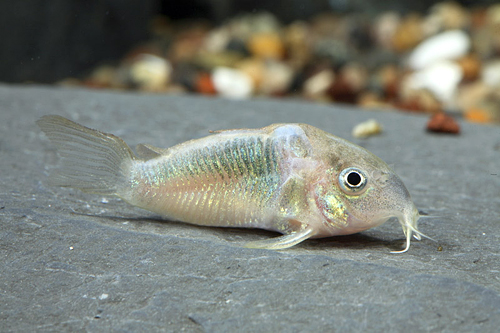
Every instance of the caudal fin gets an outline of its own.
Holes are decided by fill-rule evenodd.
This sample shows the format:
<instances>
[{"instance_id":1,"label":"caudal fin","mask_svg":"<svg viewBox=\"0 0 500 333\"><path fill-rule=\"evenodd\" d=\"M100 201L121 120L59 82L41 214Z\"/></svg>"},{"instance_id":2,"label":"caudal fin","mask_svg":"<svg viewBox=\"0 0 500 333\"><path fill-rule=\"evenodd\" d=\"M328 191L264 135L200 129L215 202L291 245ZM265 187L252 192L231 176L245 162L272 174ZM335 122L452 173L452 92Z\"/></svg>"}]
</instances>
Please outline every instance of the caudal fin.
<instances>
[{"instance_id":1,"label":"caudal fin","mask_svg":"<svg viewBox=\"0 0 500 333\"><path fill-rule=\"evenodd\" d=\"M79 189L85 192L107 195L115 194L128 183L127 179L135 156L127 144L118 137L82 126L61 116L53 115L47 115L36 121L38 125L56 147L61 157L61 168L51 175L49 181L50 185L75 188Z\"/></svg>"}]
</instances>

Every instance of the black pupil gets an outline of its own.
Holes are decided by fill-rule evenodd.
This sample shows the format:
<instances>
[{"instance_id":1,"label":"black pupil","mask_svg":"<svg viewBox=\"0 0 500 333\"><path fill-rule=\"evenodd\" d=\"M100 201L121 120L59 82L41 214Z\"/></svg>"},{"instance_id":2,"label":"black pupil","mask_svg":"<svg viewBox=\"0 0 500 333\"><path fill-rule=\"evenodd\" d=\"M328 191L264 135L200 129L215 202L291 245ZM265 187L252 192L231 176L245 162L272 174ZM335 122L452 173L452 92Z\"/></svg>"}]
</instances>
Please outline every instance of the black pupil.
<instances>
[{"instance_id":1,"label":"black pupil","mask_svg":"<svg viewBox=\"0 0 500 333\"><path fill-rule=\"evenodd\" d=\"M352 172L348 174L347 178L347 182L352 186L359 186L362 181L362 179L359 173L355 172Z\"/></svg>"}]
</instances>

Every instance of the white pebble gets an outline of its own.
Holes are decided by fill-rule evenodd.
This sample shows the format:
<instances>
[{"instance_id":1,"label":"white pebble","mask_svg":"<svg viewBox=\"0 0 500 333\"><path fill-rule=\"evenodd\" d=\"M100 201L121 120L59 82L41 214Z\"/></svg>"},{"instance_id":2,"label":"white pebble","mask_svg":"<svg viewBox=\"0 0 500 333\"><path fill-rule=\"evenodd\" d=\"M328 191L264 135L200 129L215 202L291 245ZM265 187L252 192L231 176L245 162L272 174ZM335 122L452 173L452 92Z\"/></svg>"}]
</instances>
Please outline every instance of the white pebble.
<instances>
[{"instance_id":1,"label":"white pebble","mask_svg":"<svg viewBox=\"0 0 500 333\"><path fill-rule=\"evenodd\" d=\"M370 136L379 134L381 133L383 129L380 123L373 119L370 119L355 126L352 131L352 135L357 138L366 138Z\"/></svg>"},{"instance_id":2,"label":"white pebble","mask_svg":"<svg viewBox=\"0 0 500 333\"><path fill-rule=\"evenodd\" d=\"M247 98L251 96L253 91L253 83L251 77L242 71L226 67L218 67L214 69L212 75L212 79L216 90L220 95L224 97L238 99L242 99Z\"/></svg>"},{"instance_id":3,"label":"white pebble","mask_svg":"<svg viewBox=\"0 0 500 333\"><path fill-rule=\"evenodd\" d=\"M206 38L204 42L204 46L207 51L211 53L220 53L224 51L228 44L230 40L231 36L228 29L221 28L215 29L210 32Z\"/></svg>"},{"instance_id":4,"label":"white pebble","mask_svg":"<svg viewBox=\"0 0 500 333\"><path fill-rule=\"evenodd\" d=\"M427 89L432 92L435 97L444 104L449 105L453 104L453 102L458 86L462 79L463 75L462 68L457 64L451 61L442 61L420 71L411 74L408 78L408 84L411 89L419 90L420 89Z\"/></svg>"},{"instance_id":5,"label":"white pebble","mask_svg":"<svg viewBox=\"0 0 500 333\"><path fill-rule=\"evenodd\" d=\"M496 60L485 64L483 67L481 75L482 77L483 82L490 86L495 87L500 87L500 60Z\"/></svg>"},{"instance_id":6,"label":"white pebble","mask_svg":"<svg viewBox=\"0 0 500 333\"><path fill-rule=\"evenodd\" d=\"M104 300L108 298L109 296L108 294L104 293L100 295L99 298L100 300Z\"/></svg>"},{"instance_id":7,"label":"white pebble","mask_svg":"<svg viewBox=\"0 0 500 333\"><path fill-rule=\"evenodd\" d=\"M166 59L149 54L141 54L132 65L130 69L130 75L133 82L139 85L143 90L154 91L160 90L166 86L170 78L172 70L172 67Z\"/></svg>"},{"instance_id":8,"label":"white pebble","mask_svg":"<svg viewBox=\"0 0 500 333\"><path fill-rule=\"evenodd\" d=\"M409 66L414 69L419 70L431 65L441 60L451 59L455 59L465 55L469 50L471 43L468 35L464 32L460 30L453 30L438 34L425 40L414 49L409 58Z\"/></svg>"},{"instance_id":9,"label":"white pebble","mask_svg":"<svg viewBox=\"0 0 500 333\"><path fill-rule=\"evenodd\" d=\"M335 79L335 75L332 70L326 69L328 70L323 70L312 76L305 81L303 86L304 92L307 96L312 97L320 95L326 92L328 88L332 85Z\"/></svg>"},{"instance_id":10,"label":"white pebble","mask_svg":"<svg viewBox=\"0 0 500 333\"><path fill-rule=\"evenodd\" d=\"M264 73L264 77L260 85L259 92L267 95L275 93L280 93L286 91L290 85L293 78L293 70L287 65L280 62L270 61L266 63L266 69Z\"/></svg>"}]
</instances>

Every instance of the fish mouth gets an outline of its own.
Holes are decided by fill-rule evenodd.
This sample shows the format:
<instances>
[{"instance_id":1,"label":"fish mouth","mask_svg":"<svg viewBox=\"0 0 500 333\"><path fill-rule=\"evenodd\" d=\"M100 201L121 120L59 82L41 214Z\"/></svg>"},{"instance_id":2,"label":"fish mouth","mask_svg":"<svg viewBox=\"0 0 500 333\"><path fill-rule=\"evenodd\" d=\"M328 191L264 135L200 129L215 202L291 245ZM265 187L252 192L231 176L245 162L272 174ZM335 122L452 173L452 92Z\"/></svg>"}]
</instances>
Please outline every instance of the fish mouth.
<instances>
[{"instance_id":1,"label":"fish mouth","mask_svg":"<svg viewBox=\"0 0 500 333\"><path fill-rule=\"evenodd\" d=\"M404 249L399 251L391 251L391 253L404 253L408 251L410 247L412 235L416 240L421 240L422 236L426 238L433 239L418 231L418 222L420 215L418 210L413 204L412 207L408 209L406 209L401 213L395 215L400 223L404 232L406 240L406 245Z\"/></svg>"},{"instance_id":2,"label":"fish mouth","mask_svg":"<svg viewBox=\"0 0 500 333\"><path fill-rule=\"evenodd\" d=\"M402 211L392 212L388 212L374 219L368 224L352 216L349 217L349 232L351 233L363 231L380 225L384 223L391 218L397 218L402 227L406 241L406 245L404 249L399 251L391 251L391 253L405 253L410 249L412 235L415 239L419 240L423 237L434 240L428 236L427 236L418 230L418 221L420 217L418 209L413 205L412 205Z\"/></svg>"}]
</instances>

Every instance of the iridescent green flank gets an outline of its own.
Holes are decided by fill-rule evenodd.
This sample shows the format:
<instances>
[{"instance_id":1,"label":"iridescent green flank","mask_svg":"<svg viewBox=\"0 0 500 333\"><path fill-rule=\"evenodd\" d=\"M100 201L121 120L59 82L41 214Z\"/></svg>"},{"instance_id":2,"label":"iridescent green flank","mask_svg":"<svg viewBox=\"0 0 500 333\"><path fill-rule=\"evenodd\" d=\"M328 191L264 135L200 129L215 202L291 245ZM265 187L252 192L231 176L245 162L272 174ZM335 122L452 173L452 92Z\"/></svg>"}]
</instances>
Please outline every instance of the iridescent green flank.
<instances>
[{"instance_id":1,"label":"iridescent green flank","mask_svg":"<svg viewBox=\"0 0 500 333\"><path fill-rule=\"evenodd\" d=\"M163 214L167 211L178 212L167 216L185 221L198 224L226 226L240 226L258 223L263 211L273 208L272 199L276 194L281 182L280 167L281 153L277 142L271 138L250 137L242 138L236 137L221 144L208 144L200 149L189 149L173 152L166 156L147 161L134 173L131 192L135 193L142 192L140 197L135 196L131 201L138 199L137 205ZM201 206L204 211L204 218L200 219L192 212L200 210Z\"/></svg>"}]
</instances>

